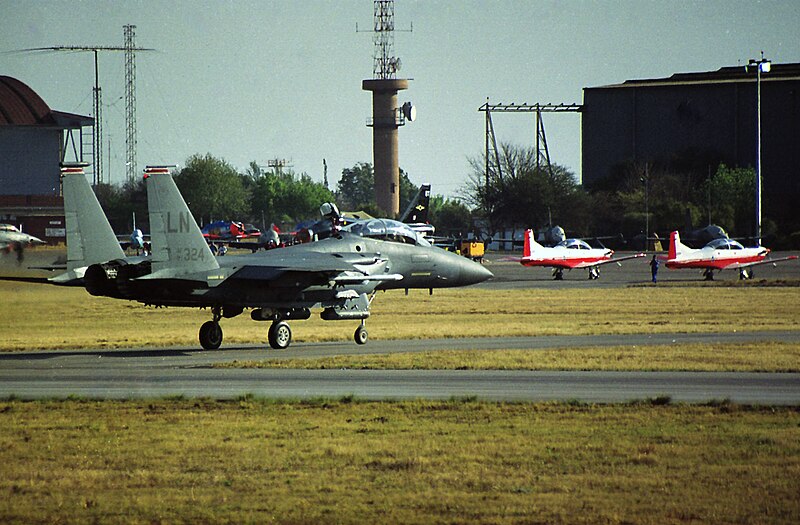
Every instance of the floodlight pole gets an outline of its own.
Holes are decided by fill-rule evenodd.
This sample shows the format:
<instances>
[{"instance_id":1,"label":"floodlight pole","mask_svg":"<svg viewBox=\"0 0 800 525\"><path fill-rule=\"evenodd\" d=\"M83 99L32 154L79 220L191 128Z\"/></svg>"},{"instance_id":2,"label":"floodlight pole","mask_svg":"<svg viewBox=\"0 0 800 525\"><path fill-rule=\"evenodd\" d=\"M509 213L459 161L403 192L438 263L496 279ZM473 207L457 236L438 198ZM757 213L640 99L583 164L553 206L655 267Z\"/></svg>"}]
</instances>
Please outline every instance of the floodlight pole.
<instances>
[{"instance_id":1,"label":"floodlight pole","mask_svg":"<svg viewBox=\"0 0 800 525\"><path fill-rule=\"evenodd\" d=\"M761 246L762 227L761 197L762 189L761 164L761 73L770 71L771 61L764 58L764 54L762 50L760 60L751 59L746 67L756 67L757 75L757 141L756 164L756 241L758 246Z\"/></svg>"}]
</instances>

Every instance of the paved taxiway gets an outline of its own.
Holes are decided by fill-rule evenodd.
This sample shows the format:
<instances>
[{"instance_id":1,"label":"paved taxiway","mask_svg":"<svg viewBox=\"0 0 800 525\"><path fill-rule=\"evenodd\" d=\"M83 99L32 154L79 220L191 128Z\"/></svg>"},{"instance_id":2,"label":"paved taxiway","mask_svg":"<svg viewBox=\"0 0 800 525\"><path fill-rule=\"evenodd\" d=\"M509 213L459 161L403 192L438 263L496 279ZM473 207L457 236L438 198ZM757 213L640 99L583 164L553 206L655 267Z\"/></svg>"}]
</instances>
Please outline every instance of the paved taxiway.
<instances>
[{"instance_id":1,"label":"paved taxiway","mask_svg":"<svg viewBox=\"0 0 800 525\"><path fill-rule=\"evenodd\" d=\"M233 398L247 394L275 398L337 397L351 395L364 399L445 398L469 396L492 400L618 402L666 396L677 402L703 402L726 399L745 404L800 404L800 374L731 373L565 372L498 371L418 371L227 369L211 368L216 362L353 354L402 352L447 349L523 348L532 350L567 346L673 344L715 341L800 341L800 332L752 332L754 333L566 336L395 341L372 341L365 347L349 343L297 344L283 352L265 351L262 346L227 348L216 351L199 351L189 348L28 352L0 354L0 397L40 398L76 396L92 398L140 398L181 395L190 397Z\"/></svg>"}]
</instances>

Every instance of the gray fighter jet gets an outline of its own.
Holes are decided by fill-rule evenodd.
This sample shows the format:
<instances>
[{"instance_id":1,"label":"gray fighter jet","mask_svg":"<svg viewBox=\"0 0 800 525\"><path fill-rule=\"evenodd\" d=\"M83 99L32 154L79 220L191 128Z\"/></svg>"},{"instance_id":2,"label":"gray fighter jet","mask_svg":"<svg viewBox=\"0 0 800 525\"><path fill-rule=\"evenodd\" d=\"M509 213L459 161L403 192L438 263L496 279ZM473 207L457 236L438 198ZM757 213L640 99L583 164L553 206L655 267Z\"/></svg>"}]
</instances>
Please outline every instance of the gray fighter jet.
<instances>
[{"instance_id":1,"label":"gray fighter jet","mask_svg":"<svg viewBox=\"0 0 800 525\"><path fill-rule=\"evenodd\" d=\"M199 343L206 349L218 349L223 339L220 319L235 317L248 308L254 321L272 321L267 337L272 348L281 349L289 346L292 334L287 320L309 319L312 308L320 307L323 320L361 320L353 338L361 345L367 342L366 319L370 316L369 306L377 290L466 286L484 281L493 275L478 263L434 247L406 225L396 221L375 219L354 223L336 232L327 239L249 255L214 257L167 169L153 168L146 171L152 246L151 259L134 264L116 260L89 266L84 277L86 289L92 294L128 299L159 306L209 307L213 318L200 326ZM323 205L324 214L330 215L333 205Z\"/></svg>"},{"instance_id":2,"label":"gray fighter jet","mask_svg":"<svg viewBox=\"0 0 800 525\"><path fill-rule=\"evenodd\" d=\"M0 253L9 253L13 251L16 255L18 261L22 261L24 255L24 250L27 246L47 244L37 237L21 232L17 227L11 224L0 223Z\"/></svg>"}]
</instances>

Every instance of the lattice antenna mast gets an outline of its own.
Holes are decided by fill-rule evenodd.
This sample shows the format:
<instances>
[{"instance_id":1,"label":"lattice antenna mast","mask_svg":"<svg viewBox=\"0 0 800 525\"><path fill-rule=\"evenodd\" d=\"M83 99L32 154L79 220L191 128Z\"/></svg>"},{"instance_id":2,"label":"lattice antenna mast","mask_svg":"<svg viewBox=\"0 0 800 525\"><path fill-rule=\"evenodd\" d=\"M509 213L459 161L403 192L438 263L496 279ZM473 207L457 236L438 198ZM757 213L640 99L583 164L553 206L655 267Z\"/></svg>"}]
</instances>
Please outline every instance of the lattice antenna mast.
<instances>
[{"instance_id":1,"label":"lattice antenna mast","mask_svg":"<svg viewBox=\"0 0 800 525\"><path fill-rule=\"evenodd\" d=\"M374 23L373 30L374 52L374 62L373 75L375 79L394 79L401 65L399 58L394 56L394 0L374 0Z\"/></svg>"},{"instance_id":2,"label":"lattice antenna mast","mask_svg":"<svg viewBox=\"0 0 800 525\"><path fill-rule=\"evenodd\" d=\"M137 164L136 159L137 141L136 101L135 80L136 76L135 69L135 25L124 25L125 70L126 140L126 178L129 182L134 180L136 176Z\"/></svg>"}]
</instances>

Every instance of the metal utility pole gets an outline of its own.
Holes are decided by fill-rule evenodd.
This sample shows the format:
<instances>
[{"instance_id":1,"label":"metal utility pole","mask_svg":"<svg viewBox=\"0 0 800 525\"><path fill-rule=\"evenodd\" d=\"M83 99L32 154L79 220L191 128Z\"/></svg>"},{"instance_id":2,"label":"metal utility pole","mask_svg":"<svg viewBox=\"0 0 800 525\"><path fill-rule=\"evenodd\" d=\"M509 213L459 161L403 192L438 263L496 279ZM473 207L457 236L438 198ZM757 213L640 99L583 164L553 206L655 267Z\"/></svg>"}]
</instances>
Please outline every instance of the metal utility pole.
<instances>
[{"instance_id":1,"label":"metal utility pole","mask_svg":"<svg viewBox=\"0 0 800 525\"><path fill-rule=\"evenodd\" d=\"M579 104L530 104L525 103L518 105L513 103L509 104L490 104L488 101L477 109L486 115L486 149L485 153L486 159L486 184L488 189L491 173L502 179L502 171L491 114L493 112L530 113L536 113L536 167L538 171L541 166L541 160L545 161L548 172L551 172L550 157L541 112L582 112L583 106ZM490 164L494 160L494 167Z\"/></svg>"},{"instance_id":2,"label":"metal utility pole","mask_svg":"<svg viewBox=\"0 0 800 525\"><path fill-rule=\"evenodd\" d=\"M99 79L99 52L113 51L115 52L122 51L126 52L126 130L133 130L131 135L126 135L126 141L128 148L128 156L133 151L133 165L127 164L130 159L126 156L126 173L129 178L135 171L136 124L135 117L135 67L133 63L134 52L149 51L154 51L154 49L135 47L133 43L133 26L125 26L125 46L62 45L36 48L23 49L22 52L52 51L57 52L92 52L94 56L94 63L95 81L93 89L93 103L94 119L92 153L93 163L93 185L109 182L105 174L105 168L103 160L102 105L102 91ZM130 57L131 76L128 75L128 65ZM132 142L127 138L130 136L134 137ZM130 30L130 43L128 40ZM133 107L132 112L128 107Z\"/></svg>"},{"instance_id":3,"label":"metal utility pole","mask_svg":"<svg viewBox=\"0 0 800 525\"><path fill-rule=\"evenodd\" d=\"M761 244L761 232L762 213L761 209L762 197L761 148L761 72L769 73L771 68L771 61L764 58L764 53L762 50L760 60L751 59L745 68L746 72L755 67L757 72L757 140L756 163L756 242L759 247Z\"/></svg>"}]
</instances>

